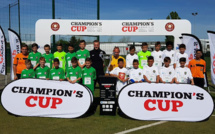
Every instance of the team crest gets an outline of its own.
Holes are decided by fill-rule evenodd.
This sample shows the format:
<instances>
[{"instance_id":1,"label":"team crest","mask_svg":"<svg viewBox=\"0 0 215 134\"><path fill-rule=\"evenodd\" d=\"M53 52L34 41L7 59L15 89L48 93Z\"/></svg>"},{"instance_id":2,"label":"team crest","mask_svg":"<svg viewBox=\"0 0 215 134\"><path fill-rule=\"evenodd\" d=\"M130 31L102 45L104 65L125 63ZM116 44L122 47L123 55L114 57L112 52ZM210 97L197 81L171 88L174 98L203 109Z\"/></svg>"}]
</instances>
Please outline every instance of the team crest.
<instances>
[{"instance_id":1,"label":"team crest","mask_svg":"<svg viewBox=\"0 0 215 134\"><path fill-rule=\"evenodd\" d=\"M62 73L58 72L59 75Z\"/></svg>"},{"instance_id":2,"label":"team crest","mask_svg":"<svg viewBox=\"0 0 215 134\"><path fill-rule=\"evenodd\" d=\"M76 75L78 75L78 72L76 72Z\"/></svg>"},{"instance_id":3,"label":"team crest","mask_svg":"<svg viewBox=\"0 0 215 134\"><path fill-rule=\"evenodd\" d=\"M153 70L153 74L154 73L157 71Z\"/></svg>"},{"instance_id":4,"label":"team crest","mask_svg":"<svg viewBox=\"0 0 215 134\"><path fill-rule=\"evenodd\" d=\"M161 55L158 57L161 58Z\"/></svg>"},{"instance_id":5,"label":"team crest","mask_svg":"<svg viewBox=\"0 0 215 134\"><path fill-rule=\"evenodd\" d=\"M35 58L38 59L38 57Z\"/></svg>"},{"instance_id":6,"label":"team crest","mask_svg":"<svg viewBox=\"0 0 215 134\"><path fill-rule=\"evenodd\" d=\"M169 72L170 75L173 73Z\"/></svg>"},{"instance_id":7,"label":"team crest","mask_svg":"<svg viewBox=\"0 0 215 134\"><path fill-rule=\"evenodd\" d=\"M148 54L146 57L148 58Z\"/></svg>"},{"instance_id":8,"label":"team crest","mask_svg":"<svg viewBox=\"0 0 215 134\"><path fill-rule=\"evenodd\" d=\"M139 75L141 75L141 72L139 72Z\"/></svg>"},{"instance_id":9,"label":"team crest","mask_svg":"<svg viewBox=\"0 0 215 134\"><path fill-rule=\"evenodd\" d=\"M31 74L28 75L31 76Z\"/></svg>"},{"instance_id":10,"label":"team crest","mask_svg":"<svg viewBox=\"0 0 215 134\"><path fill-rule=\"evenodd\" d=\"M62 59L64 59L63 55L61 58Z\"/></svg>"},{"instance_id":11,"label":"team crest","mask_svg":"<svg viewBox=\"0 0 215 134\"><path fill-rule=\"evenodd\" d=\"M48 72L44 72L45 76L47 73Z\"/></svg>"},{"instance_id":12,"label":"team crest","mask_svg":"<svg viewBox=\"0 0 215 134\"><path fill-rule=\"evenodd\" d=\"M172 54L172 57L174 57L174 54Z\"/></svg>"},{"instance_id":13,"label":"team crest","mask_svg":"<svg viewBox=\"0 0 215 134\"><path fill-rule=\"evenodd\" d=\"M92 75L92 73L88 74L91 75Z\"/></svg>"},{"instance_id":14,"label":"team crest","mask_svg":"<svg viewBox=\"0 0 215 134\"><path fill-rule=\"evenodd\" d=\"M185 76L187 73L188 72L184 72Z\"/></svg>"},{"instance_id":15,"label":"team crest","mask_svg":"<svg viewBox=\"0 0 215 134\"><path fill-rule=\"evenodd\" d=\"M51 61L51 59L48 60Z\"/></svg>"},{"instance_id":16,"label":"team crest","mask_svg":"<svg viewBox=\"0 0 215 134\"><path fill-rule=\"evenodd\" d=\"M86 56L86 54L83 55Z\"/></svg>"}]
</instances>

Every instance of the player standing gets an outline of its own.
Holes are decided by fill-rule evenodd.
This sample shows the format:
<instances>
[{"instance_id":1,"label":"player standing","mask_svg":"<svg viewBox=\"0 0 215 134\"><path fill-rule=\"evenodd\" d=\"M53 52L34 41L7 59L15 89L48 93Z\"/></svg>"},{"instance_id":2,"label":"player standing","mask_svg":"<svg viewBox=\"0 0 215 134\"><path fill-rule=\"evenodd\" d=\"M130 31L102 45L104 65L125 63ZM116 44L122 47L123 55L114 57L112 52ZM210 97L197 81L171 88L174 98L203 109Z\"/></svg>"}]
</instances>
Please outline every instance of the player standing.
<instances>
[{"instance_id":1,"label":"player standing","mask_svg":"<svg viewBox=\"0 0 215 134\"><path fill-rule=\"evenodd\" d=\"M65 73L63 69L61 68L60 67L60 63L59 59L55 58L53 62L54 68L50 70L49 77L50 80L58 80L63 81L65 78Z\"/></svg>"},{"instance_id":2,"label":"player standing","mask_svg":"<svg viewBox=\"0 0 215 134\"><path fill-rule=\"evenodd\" d=\"M40 52L38 52L38 48L39 48L38 44L34 43L33 45L32 43L32 51L34 52L29 53L28 59L32 60L31 61L31 65L32 64L34 71L39 65L39 60L41 56L42 56Z\"/></svg>"},{"instance_id":3,"label":"player standing","mask_svg":"<svg viewBox=\"0 0 215 134\"><path fill-rule=\"evenodd\" d=\"M63 45L62 44L58 44L57 47L57 52L54 53L54 60L56 57L59 61L59 65L61 65L59 67L63 69L65 72L66 57L65 59L66 55L66 52L63 51Z\"/></svg>"},{"instance_id":4,"label":"player standing","mask_svg":"<svg viewBox=\"0 0 215 134\"><path fill-rule=\"evenodd\" d=\"M44 57L41 57L39 61L40 66L38 68L37 66L36 73L36 78L41 79L47 79L48 80L49 79L49 75L50 69L49 67L45 65L46 62Z\"/></svg>"},{"instance_id":5,"label":"player standing","mask_svg":"<svg viewBox=\"0 0 215 134\"><path fill-rule=\"evenodd\" d=\"M53 67L52 64L54 58L52 53L50 53L50 45L46 44L44 47L45 53L41 56L45 58L45 65L51 69Z\"/></svg>"},{"instance_id":6,"label":"player standing","mask_svg":"<svg viewBox=\"0 0 215 134\"><path fill-rule=\"evenodd\" d=\"M128 69L132 69L133 67L133 63L134 59L137 59L138 61L138 57L135 53L135 46L130 46L129 51L129 53L126 57L126 68Z\"/></svg>"},{"instance_id":7,"label":"player standing","mask_svg":"<svg viewBox=\"0 0 215 134\"><path fill-rule=\"evenodd\" d=\"M142 51L141 51L137 54L138 56L139 64L139 68L143 69L145 65L146 67L147 64L147 60L150 55L151 57L151 53L152 52L148 51L148 45L145 41L143 44L142 42Z\"/></svg>"},{"instance_id":8,"label":"player standing","mask_svg":"<svg viewBox=\"0 0 215 134\"><path fill-rule=\"evenodd\" d=\"M162 67L162 64L163 60L162 62L163 58L162 60L163 54L164 53L160 50L161 46L161 43L160 42L156 42L155 45L155 49L151 54L154 58L154 62L153 66L159 67L158 68L158 69Z\"/></svg>"},{"instance_id":9,"label":"player standing","mask_svg":"<svg viewBox=\"0 0 215 134\"><path fill-rule=\"evenodd\" d=\"M163 51L163 58L162 56L163 60L162 60L163 62L165 57L169 57L171 61L170 66L173 66L174 68L175 56L175 51L171 49L173 49L173 43L169 41L169 42L166 43L166 50Z\"/></svg>"},{"instance_id":10,"label":"player standing","mask_svg":"<svg viewBox=\"0 0 215 134\"><path fill-rule=\"evenodd\" d=\"M87 58L90 58L90 54L88 50L85 49L86 45L86 44L85 40L81 40L79 46L80 48L81 49L76 52L78 61L78 65L82 68L84 68L85 64L86 66L85 62Z\"/></svg>"}]
</instances>

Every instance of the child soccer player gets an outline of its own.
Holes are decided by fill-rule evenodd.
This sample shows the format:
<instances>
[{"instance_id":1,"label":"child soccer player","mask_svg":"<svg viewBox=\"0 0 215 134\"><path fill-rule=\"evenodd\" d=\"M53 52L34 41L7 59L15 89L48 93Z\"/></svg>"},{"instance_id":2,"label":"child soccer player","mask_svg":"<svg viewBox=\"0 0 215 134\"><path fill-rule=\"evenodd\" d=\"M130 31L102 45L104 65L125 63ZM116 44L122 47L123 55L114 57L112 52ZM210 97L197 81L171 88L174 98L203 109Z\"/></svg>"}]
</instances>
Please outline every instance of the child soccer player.
<instances>
[{"instance_id":1,"label":"child soccer player","mask_svg":"<svg viewBox=\"0 0 215 134\"><path fill-rule=\"evenodd\" d=\"M57 52L54 53L54 60L56 57L59 61L60 65L59 67L63 69L65 72L66 57L65 59L66 55L66 52L63 51L63 45L62 44L58 44L57 47Z\"/></svg>"},{"instance_id":2,"label":"child soccer player","mask_svg":"<svg viewBox=\"0 0 215 134\"><path fill-rule=\"evenodd\" d=\"M60 63L59 59L55 58L53 62L54 66L54 68L50 70L49 77L50 80L58 80L63 81L65 78L65 73L63 69L59 67Z\"/></svg>"},{"instance_id":3,"label":"child soccer player","mask_svg":"<svg viewBox=\"0 0 215 134\"><path fill-rule=\"evenodd\" d=\"M36 70L36 78L41 79L47 79L48 80L49 79L49 75L50 69L48 66L45 66L45 62L46 64L45 59L44 57L41 57L39 61L40 65Z\"/></svg>"},{"instance_id":4,"label":"child soccer player","mask_svg":"<svg viewBox=\"0 0 215 134\"><path fill-rule=\"evenodd\" d=\"M139 68L143 69L145 65L146 67L147 64L147 60L150 55L151 57L151 53L152 52L148 51L148 45L145 41L143 44L142 42L142 51L141 51L137 54L138 56L139 64Z\"/></svg>"},{"instance_id":5,"label":"child soccer player","mask_svg":"<svg viewBox=\"0 0 215 134\"><path fill-rule=\"evenodd\" d=\"M173 67L174 66L170 66L171 60L169 57L165 57L164 60L164 66L160 69L159 74L160 72L160 82L165 83L170 83L172 84L175 80L175 71Z\"/></svg>"},{"instance_id":6,"label":"child soccer player","mask_svg":"<svg viewBox=\"0 0 215 134\"><path fill-rule=\"evenodd\" d=\"M129 78L127 77L128 73L128 70L122 66L124 66L124 60L121 58L119 58L118 61L118 67L114 68L110 73L110 76L113 76L118 78L117 84L116 87L116 94L118 94L121 89L126 85L127 85L127 82Z\"/></svg>"},{"instance_id":7,"label":"child soccer player","mask_svg":"<svg viewBox=\"0 0 215 134\"><path fill-rule=\"evenodd\" d=\"M139 63L140 62L136 59L134 59L133 62L133 67L129 72L129 81L132 83L136 83L143 82L144 81L143 76L143 70L139 68L138 69Z\"/></svg>"},{"instance_id":8,"label":"child soccer player","mask_svg":"<svg viewBox=\"0 0 215 134\"><path fill-rule=\"evenodd\" d=\"M70 67L68 67L67 72L67 76L66 74L67 78L67 79L69 82L74 84L75 83L79 83L79 82L81 79L82 75L82 71L80 67L78 65L78 61L76 57L73 57L70 62L72 63L72 66Z\"/></svg>"},{"instance_id":9,"label":"child soccer player","mask_svg":"<svg viewBox=\"0 0 215 134\"><path fill-rule=\"evenodd\" d=\"M82 68L84 68L85 64L86 58L90 58L90 54L88 50L85 49L86 45L86 44L85 40L81 40L79 46L80 48L81 49L77 51L76 54L79 61L78 60L78 65Z\"/></svg>"},{"instance_id":10,"label":"child soccer player","mask_svg":"<svg viewBox=\"0 0 215 134\"><path fill-rule=\"evenodd\" d=\"M74 57L76 57L76 53L74 51L74 46L70 44L68 47L68 51L69 51L66 55L66 69L67 69L72 66L71 58L72 59Z\"/></svg>"},{"instance_id":11,"label":"child soccer player","mask_svg":"<svg viewBox=\"0 0 215 134\"><path fill-rule=\"evenodd\" d=\"M39 46L37 46L39 45L35 43L33 44L32 45L32 51L34 52L29 53L28 59L32 60L31 61L31 65L32 64L34 71L39 65L39 60L41 56L42 56L40 52L37 51Z\"/></svg>"},{"instance_id":12,"label":"child soccer player","mask_svg":"<svg viewBox=\"0 0 215 134\"><path fill-rule=\"evenodd\" d=\"M163 60L163 62L165 57L169 57L171 61L170 66L173 66L175 61L175 51L171 49L173 49L173 43L169 41L169 42L166 43L166 50L163 51L163 58L162 56Z\"/></svg>"},{"instance_id":13,"label":"child soccer player","mask_svg":"<svg viewBox=\"0 0 215 134\"><path fill-rule=\"evenodd\" d=\"M45 58L45 65L51 69L52 67L52 62L54 58L52 53L50 53L50 45L46 44L44 47L45 53L41 56Z\"/></svg>"},{"instance_id":14,"label":"child soccer player","mask_svg":"<svg viewBox=\"0 0 215 134\"><path fill-rule=\"evenodd\" d=\"M154 58L154 64L153 65L157 67L158 67L158 70L161 66L162 68L162 59L163 53L160 49L161 47L161 43L160 42L156 42L155 45L155 49L151 54Z\"/></svg>"},{"instance_id":15,"label":"child soccer player","mask_svg":"<svg viewBox=\"0 0 215 134\"><path fill-rule=\"evenodd\" d=\"M176 68L175 73L175 80L177 84L182 83L184 83L189 84L191 79L191 84L194 85L193 77L192 76L191 72L189 68L185 67L186 63L186 58L182 57L182 59L181 57L179 61L180 63L180 67Z\"/></svg>"},{"instance_id":16,"label":"child soccer player","mask_svg":"<svg viewBox=\"0 0 215 134\"><path fill-rule=\"evenodd\" d=\"M126 56L126 68L129 69L133 68L133 63L134 59L138 59L138 57L135 53L135 46L130 46L129 50L130 52L131 53Z\"/></svg>"},{"instance_id":17,"label":"child soccer player","mask_svg":"<svg viewBox=\"0 0 215 134\"><path fill-rule=\"evenodd\" d=\"M186 52L185 54L186 48L185 44L181 44L179 47L179 51L180 52L176 53L175 60L175 67L173 68L180 67L180 62L179 61L181 57L182 59L182 57L186 59L185 67L186 66L187 67L189 63L188 64L189 59L188 61L188 55Z\"/></svg>"},{"instance_id":18,"label":"child soccer player","mask_svg":"<svg viewBox=\"0 0 215 134\"><path fill-rule=\"evenodd\" d=\"M94 96L94 81L96 78L96 70L92 67L91 66L92 62L90 58L86 58L86 62L85 63L86 67L83 68L82 73L82 81L83 85L87 86L92 92Z\"/></svg>"},{"instance_id":19,"label":"child soccer player","mask_svg":"<svg viewBox=\"0 0 215 134\"><path fill-rule=\"evenodd\" d=\"M149 64L145 66L143 70L143 72L144 80L149 83L159 83L159 75L158 68L155 66L153 66L154 62L154 60L153 56L149 56L147 61L148 63Z\"/></svg>"},{"instance_id":20,"label":"child soccer player","mask_svg":"<svg viewBox=\"0 0 215 134\"><path fill-rule=\"evenodd\" d=\"M21 74L21 79L28 78L35 78L35 73L33 69L32 68L31 60L27 59L26 59L25 63L26 67L27 68L23 70Z\"/></svg>"}]
</instances>

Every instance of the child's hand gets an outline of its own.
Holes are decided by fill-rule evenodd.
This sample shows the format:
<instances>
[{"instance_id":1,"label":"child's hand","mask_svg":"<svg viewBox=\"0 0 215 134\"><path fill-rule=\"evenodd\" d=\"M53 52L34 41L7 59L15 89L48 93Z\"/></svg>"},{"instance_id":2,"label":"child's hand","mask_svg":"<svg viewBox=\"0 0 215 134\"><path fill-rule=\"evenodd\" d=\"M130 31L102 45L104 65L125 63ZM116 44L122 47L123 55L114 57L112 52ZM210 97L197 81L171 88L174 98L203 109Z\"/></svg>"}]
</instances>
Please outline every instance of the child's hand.
<instances>
[{"instance_id":1,"label":"child's hand","mask_svg":"<svg viewBox=\"0 0 215 134\"><path fill-rule=\"evenodd\" d=\"M73 83L71 82L73 81L69 80L70 83Z\"/></svg>"},{"instance_id":2,"label":"child's hand","mask_svg":"<svg viewBox=\"0 0 215 134\"><path fill-rule=\"evenodd\" d=\"M147 82L151 84L153 82L149 81Z\"/></svg>"},{"instance_id":3,"label":"child's hand","mask_svg":"<svg viewBox=\"0 0 215 134\"><path fill-rule=\"evenodd\" d=\"M178 80L177 82L176 80L176 84L179 84Z\"/></svg>"},{"instance_id":4,"label":"child's hand","mask_svg":"<svg viewBox=\"0 0 215 134\"><path fill-rule=\"evenodd\" d=\"M194 85L194 82L191 82L191 85Z\"/></svg>"},{"instance_id":5,"label":"child's hand","mask_svg":"<svg viewBox=\"0 0 215 134\"><path fill-rule=\"evenodd\" d=\"M73 80L72 83L73 84L75 84L77 80Z\"/></svg>"}]
</instances>

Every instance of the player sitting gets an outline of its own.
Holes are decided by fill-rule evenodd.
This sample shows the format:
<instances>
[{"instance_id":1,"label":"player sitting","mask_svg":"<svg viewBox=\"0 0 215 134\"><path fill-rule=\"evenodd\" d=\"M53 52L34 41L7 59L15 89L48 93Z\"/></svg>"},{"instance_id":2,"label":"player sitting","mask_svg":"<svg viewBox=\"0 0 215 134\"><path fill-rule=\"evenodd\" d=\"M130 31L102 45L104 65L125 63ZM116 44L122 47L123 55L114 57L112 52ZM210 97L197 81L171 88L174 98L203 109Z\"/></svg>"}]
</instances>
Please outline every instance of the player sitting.
<instances>
[{"instance_id":1,"label":"player sitting","mask_svg":"<svg viewBox=\"0 0 215 134\"><path fill-rule=\"evenodd\" d=\"M80 67L78 65L78 61L76 57L73 57L70 62L71 62L72 66L68 67L66 77L67 75L67 79L69 82L74 84L75 83L79 83L79 82L81 79L82 75L82 71Z\"/></svg>"},{"instance_id":2,"label":"player sitting","mask_svg":"<svg viewBox=\"0 0 215 134\"><path fill-rule=\"evenodd\" d=\"M54 64L54 68L50 70L49 78L52 80L58 80L63 81L65 78L65 74L63 69L59 67L60 64L59 59L55 58L53 64Z\"/></svg>"},{"instance_id":3,"label":"player sitting","mask_svg":"<svg viewBox=\"0 0 215 134\"><path fill-rule=\"evenodd\" d=\"M138 69L139 63L140 62L136 59L134 59L133 62L133 67L129 72L129 76L130 80L129 78L130 83L136 83L143 82L144 81L143 76L143 70L139 68Z\"/></svg>"},{"instance_id":4,"label":"player sitting","mask_svg":"<svg viewBox=\"0 0 215 134\"><path fill-rule=\"evenodd\" d=\"M23 70L21 74L21 79L26 78L35 78L35 73L33 69L32 68L31 60L27 59L26 59L25 63L26 67L27 68Z\"/></svg>"},{"instance_id":5,"label":"player sitting","mask_svg":"<svg viewBox=\"0 0 215 134\"><path fill-rule=\"evenodd\" d=\"M36 78L43 79L47 79L48 80L49 79L49 75L50 69L48 66L45 66L45 62L46 64L45 59L44 57L41 57L39 61L40 65L36 70Z\"/></svg>"}]
</instances>

